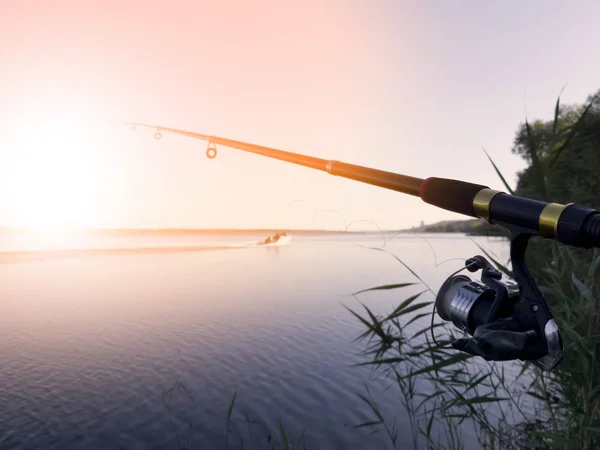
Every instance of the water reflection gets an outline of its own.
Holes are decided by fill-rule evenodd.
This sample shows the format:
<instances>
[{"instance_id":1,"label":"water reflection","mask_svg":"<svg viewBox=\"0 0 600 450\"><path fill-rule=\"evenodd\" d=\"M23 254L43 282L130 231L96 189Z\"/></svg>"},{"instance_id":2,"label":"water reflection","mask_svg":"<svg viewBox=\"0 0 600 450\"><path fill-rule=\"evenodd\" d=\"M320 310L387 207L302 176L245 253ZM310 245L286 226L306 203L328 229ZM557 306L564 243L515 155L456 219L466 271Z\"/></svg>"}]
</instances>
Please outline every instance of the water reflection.
<instances>
[{"instance_id":1,"label":"water reflection","mask_svg":"<svg viewBox=\"0 0 600 450\"><path fill-rule=\"evenodd\" d=\"M280 419L285 422L291 435L298 436L305 430L308 442L317 448L382 448L383 437L372 436L365 430L352 427L371 418L356 396L365 392L363 382L375 376L367 369L351 368L363 346L353 341L363 329L339 304L357 305L349 293L381 283L412 281L411 275L388 254L363 248L375 245L371 238L341 237L295 237L292 245L196 253L167 253L152 255L99 256L0 266L0 361L0 415L2 448L133 448L137 444L151 448L172 448L189 421L194 424L195 444L212 448L224 445L226 411L233 392L237 390L236 410L264 423L258 434L278 433ZM385 247L401 257L434 287L462 263L455 261L435 267L433 255L421 238L403 238L392 241ZM447 238L429 240L439 261L454 257L468 258L479 251L470 239ZM373 393L381 402L382 412L407 427L407 418L396 398L385 394L386 381L371 383ZM388 311L410 292L387 292L373 293L361 298L377 311ZM170 414L162 394L179 383L186 385L193 400L180 392L171 399ZM508 255L505 242L482 244L504 257ZM241 434L246 428L236 421L234 431ZM412 446L406 433L406 449Z\"/></svg>"}]
</instances>

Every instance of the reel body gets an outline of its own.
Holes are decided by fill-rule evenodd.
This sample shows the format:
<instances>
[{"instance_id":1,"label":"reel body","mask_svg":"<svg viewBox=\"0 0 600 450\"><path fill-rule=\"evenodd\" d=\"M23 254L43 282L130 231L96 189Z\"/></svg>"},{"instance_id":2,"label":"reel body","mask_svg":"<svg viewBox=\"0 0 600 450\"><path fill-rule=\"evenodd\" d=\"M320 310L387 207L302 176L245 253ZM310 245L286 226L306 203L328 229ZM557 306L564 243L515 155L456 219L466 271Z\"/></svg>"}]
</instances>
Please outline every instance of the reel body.
<instances>
[{"instance_id":1,"label":"reel body","mask_svg":"<svg viewBox=\"0 0 600 450\"><path fill-rule=\"evenodd\" d=\"M563 343L557 326L543 297L528 271L523 259L529 236L525 235L518 235L511 241L511 256L515 280L507 277L493 267L487 259L478 255L466 261L465 268L471 272L481 271L481 281L473 280L464 275L455 275L448 278L441 287L436 298L435 307L440 318L446 321L450 321L458 328L470 336L458 339L451 344L453 348L493 361L505 361L517 359L530 362L544 370L551 370L559 364L563 357Z\"/></svg>"}]
</instances>

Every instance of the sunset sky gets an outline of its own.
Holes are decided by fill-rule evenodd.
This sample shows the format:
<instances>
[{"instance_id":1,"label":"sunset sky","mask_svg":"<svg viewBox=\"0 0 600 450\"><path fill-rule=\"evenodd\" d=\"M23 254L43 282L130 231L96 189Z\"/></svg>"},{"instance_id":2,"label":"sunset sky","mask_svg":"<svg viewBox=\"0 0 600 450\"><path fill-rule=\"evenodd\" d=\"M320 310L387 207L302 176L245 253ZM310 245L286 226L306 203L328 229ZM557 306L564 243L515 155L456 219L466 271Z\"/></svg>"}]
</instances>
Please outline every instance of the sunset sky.
<instances>
[{"instance_id":1,"label":"sunset sky","mask_svg":"<svg viewBox=\"0 0 600 450\"><path fill-rule=\"evenodd\" d=\"M515 132L527 113L530 118L551 118L557 94L566 83L564 102L582 102L600 87L600 61L598 57L600 1L356 1L326 0L306 1L98 1L0 0L0 225L36 227L79 226L103 227L294 228L343 228L343 220L334 213L313 214L321 210L337 210L347 221L370 220L386 230L462 217L430 206L415 198L221 146L216 160L205 158L206 143L168 134L156 142L152 130L130 131L127 127L107 124L110 120L154 123L422 177L449 177L503 188L482 150L484 146L513 183L524 163L510 151ZM364 223L353 228L375 229Z\"/></svg>"}]
</instances>

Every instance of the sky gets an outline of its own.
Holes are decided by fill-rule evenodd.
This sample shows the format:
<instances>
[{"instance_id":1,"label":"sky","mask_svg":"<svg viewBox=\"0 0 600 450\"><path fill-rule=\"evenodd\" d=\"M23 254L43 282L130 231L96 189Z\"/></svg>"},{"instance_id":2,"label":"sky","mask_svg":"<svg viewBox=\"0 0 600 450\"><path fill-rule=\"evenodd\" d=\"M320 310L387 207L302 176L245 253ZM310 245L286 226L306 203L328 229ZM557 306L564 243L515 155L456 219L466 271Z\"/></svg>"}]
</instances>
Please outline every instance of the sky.
<instances>
[{"instance_id":1,"label":"sky","mask_svg":"<svg viewBox=\"0 0 600 450\"><path fill-rule=\"evenodd\" d=\"M481 148L487 150L513 186L525 163L510 151L517 127L526 119L551 119L556 98L564 85L563 102L580 103L600 88L600 59L598 55L600 2L540 0L491 2L469 1L306 0L302 1L71 1L0 0L0 222L1 226L129 228L321 228L348 229L400 229L424 222L464 218L406 195L221 146L215 160L205 158L206 142L166 134L157 142L151 130L131 129L108 121L136 121L184 129L425 178L432 176L459 179L505 190Z\"/></svg>"}]
</instances>

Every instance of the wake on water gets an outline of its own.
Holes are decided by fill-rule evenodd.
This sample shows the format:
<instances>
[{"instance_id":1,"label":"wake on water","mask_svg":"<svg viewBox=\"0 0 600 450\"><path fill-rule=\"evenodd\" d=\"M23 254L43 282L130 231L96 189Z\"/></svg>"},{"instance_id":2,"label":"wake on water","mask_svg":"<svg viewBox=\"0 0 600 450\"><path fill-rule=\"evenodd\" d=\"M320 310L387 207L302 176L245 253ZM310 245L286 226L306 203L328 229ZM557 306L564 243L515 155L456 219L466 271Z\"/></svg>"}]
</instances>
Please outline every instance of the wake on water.
<instances>
[{"instance_id":1,"label":"wake on water","mask_svg":"<svg viewBox=\"0 0 600 450\"><path fill-rule=\"evenodd\" d=\"M292 237L289 235L284 235L286 236L281 236L277 241L268 243L263 242L259 242L251 245L249 245L254 247L259 246L273 247L274 246L282 246L287 245L291 243Z\"/></svg>"},{"instance_id":2,"label":"wake on water","mask_svg":"<svg viewBox=\"0 0 600 450\"><path fill-rule=\"evenodd\" d=\"M142 247L110 248L64 249L40 250L14 251L8 251L0 252L0 265L7 264L13 264L38 261L61 259L79 257L136 254L182 253L185 252L198 252L259 247L277 247L291 244L291 236L282 236L275 242L268 243L260 242L254 242L238 244L231 244L208 246L190 246L168 247L164 246Z\"/></svg>"}]
</instances>

